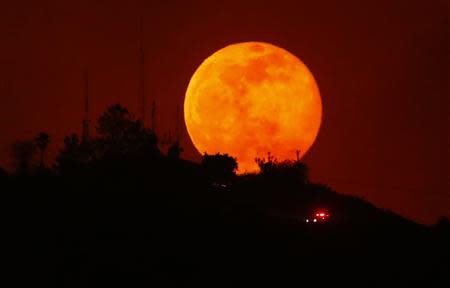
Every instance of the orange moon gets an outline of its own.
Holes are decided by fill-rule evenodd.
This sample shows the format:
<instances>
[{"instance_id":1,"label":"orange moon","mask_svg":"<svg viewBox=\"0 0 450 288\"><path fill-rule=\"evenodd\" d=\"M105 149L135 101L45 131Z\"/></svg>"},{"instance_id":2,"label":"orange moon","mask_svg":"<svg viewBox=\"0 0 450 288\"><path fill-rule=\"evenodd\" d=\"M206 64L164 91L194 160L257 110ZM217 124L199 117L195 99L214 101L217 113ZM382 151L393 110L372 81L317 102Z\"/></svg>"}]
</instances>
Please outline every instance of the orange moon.
<instances>
[{"instance_id":1,"label":"orange moon","mask_svg":"<svg viewBox=\"0 0 450 288\"><path fill-rule=\"evenodd\" d=\"M279 160L296 159L296 150L304 155L312 145L318 133L321 124L322 108L320 93L314 77L304 63L291 53L279 47L264 42L247 42L230 45L219 50L204 60L194 73L187 88L184 106L185 123L193 144L201 154L227 153L238 160L238 174L255 172L259 170L255 157L267 157L268 152Z\"/></svg>"}]
</instances>

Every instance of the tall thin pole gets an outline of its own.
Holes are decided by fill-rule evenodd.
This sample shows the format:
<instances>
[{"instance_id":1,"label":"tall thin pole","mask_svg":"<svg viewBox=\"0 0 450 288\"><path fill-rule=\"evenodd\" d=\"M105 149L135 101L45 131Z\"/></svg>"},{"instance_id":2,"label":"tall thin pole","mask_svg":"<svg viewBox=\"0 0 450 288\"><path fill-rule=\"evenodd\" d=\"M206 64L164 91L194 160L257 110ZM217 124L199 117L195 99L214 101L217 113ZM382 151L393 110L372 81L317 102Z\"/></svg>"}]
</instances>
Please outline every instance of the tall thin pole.
<instances>
[{"instance_id":1,"label":"tall thin pole","mask_svg":"<svg viewBox=\"0 0 450 288\"><path fill-rule=\"evenodd\" d=\"M177 103L176 110L176 128L175 126L176 130L176 142L179 143L180 139L180 111L179 106Z\"/></svg>"},{"instance_id":2,"label":"tall thin pole","mask_svg":"<svg viewBox=\"0 0 450 288\"><path fill-rule=\"evenodd\" d=\"M152 101L151 116L151 128L154 133L156 133L157 126L156 125L156 101L154 100Z\"/></svg>"},{"instance_id":3,"label":"tall thin pole","mask_svg":"<svg viewBox=\"0 0 450 288\"><path fill-rule=\"evenodd\" d=\"M141 120L145 126L146 120L146 102L145 79L145 53L143 41L143 20L141 16L139 18L139 88L140 108Z\"/></svg>"},{"instance_id":4,"label":"tall thin pole","mask_svg":"<svg viewBox=\"0 0 450 288\"><path fill-rule=\"evenodd\" d=\"M89 130L90 126L89 113L90 87L88 70L86 67L84 70L84 111L82 127L82 142L86 143L89 139L90 135Z\"/></svg>"}]
</instances>

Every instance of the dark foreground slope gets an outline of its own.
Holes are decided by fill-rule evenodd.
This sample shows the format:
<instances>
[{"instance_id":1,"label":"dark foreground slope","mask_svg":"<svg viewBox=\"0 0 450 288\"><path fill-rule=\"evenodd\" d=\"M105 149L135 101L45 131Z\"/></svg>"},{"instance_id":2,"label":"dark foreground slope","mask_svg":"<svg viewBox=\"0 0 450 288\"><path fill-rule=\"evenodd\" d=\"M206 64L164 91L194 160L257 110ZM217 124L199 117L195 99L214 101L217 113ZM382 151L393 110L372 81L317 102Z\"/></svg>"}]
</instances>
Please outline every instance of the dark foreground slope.
<instances>
[{"instance_id":1,"label":"dark foreground slope","mask_svg":"<svg viewBox=\"0 0 450 288\"><path fill-rule=\"evenodd\" d=\"M212 181L200 167L192 163L163 158L149 163L116 159L102 162L62 175L47 173L25 177L2 177L0 186L4 216L3 234L6 269L4 281L11 280L19 287L262 287L449 287L448 230L424 227L358 199L338 194L324 186L296 180L288 175L249 175L223 182ZM329 222L315 225L305 223L304 219L317 207L326 208L332 215Z\"/></svg>"}]
</instances>

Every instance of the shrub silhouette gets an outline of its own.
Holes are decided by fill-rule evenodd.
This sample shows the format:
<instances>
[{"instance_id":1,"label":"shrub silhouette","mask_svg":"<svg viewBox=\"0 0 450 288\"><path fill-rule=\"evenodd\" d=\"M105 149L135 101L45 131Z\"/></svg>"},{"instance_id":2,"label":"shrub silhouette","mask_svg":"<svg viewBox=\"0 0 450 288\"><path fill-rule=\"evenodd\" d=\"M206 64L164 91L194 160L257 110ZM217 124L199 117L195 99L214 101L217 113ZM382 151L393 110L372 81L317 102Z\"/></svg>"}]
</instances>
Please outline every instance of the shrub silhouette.
<instances>
[{"instance_id":1,"label":"shrub silhouette","mask_svg":"<svg viewBox=\"0 0 450 288\"><path fill-rule=\"evenodd\" d=\"M232 179L236 176L236 171L238 167L237 160L227 154L222 154L218 153L214 155L210 155L206 153L203 156L201 163L201 166L203 170L208 176L211 180L215 181L224 182L230 181Z\"/></svg>"},{"instance_id":2,"label":"shrub silhouette","mask_svg":"<svg viewBox=\"0 0 450 288\"><path fill-rule=\"evenodd\" d=\"M267 160L264 158L256 158L255 161L258 165L260 169L260 174L265 177L274 178L282 178L286 181L295 181L299 183L306 184L308 181L308 169L306 165L299 160L285 160L280 162L269 153Z\"/></svg>"}]
</instances>

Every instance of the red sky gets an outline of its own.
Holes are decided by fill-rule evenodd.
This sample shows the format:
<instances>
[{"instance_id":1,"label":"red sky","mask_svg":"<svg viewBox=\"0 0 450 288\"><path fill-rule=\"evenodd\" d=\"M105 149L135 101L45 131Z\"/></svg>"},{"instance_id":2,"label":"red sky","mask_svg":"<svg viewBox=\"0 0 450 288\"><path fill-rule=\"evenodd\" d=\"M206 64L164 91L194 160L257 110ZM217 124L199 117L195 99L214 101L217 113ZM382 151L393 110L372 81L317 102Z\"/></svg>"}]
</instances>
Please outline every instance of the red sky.
<instances>
[{"instance_id":1,"label":"red sky","mask_svg":"<svg viewBox=\"0 0 450 288\"><path fill-rule=\"evenodd\" d=\"M30 138L43 129L53 137L53 155L66 135L80 130L83 104L83 67L88 66L90 71L92 120L110 104L119 102L134 112L138 112L138 14L144 19L148 104L154 98L158 105L158 127L160 131L175 130L175 113L177 103L182 106L185 91L190 77L204 58L228 44L245 41L264 41L283 47L299 57L313 73L321 90L324 114L321 130L315 144L305 158L311 169L312 178L330 185L340 192L361 196L378 205L420 222L433 223L439 215L450 215L449 158L448 15L447 1L390 1L386 0L368 1L234 1L100 1L90 0L68 1L2 1L0 10L0 166L9 167L9 146L14 140ZM183 129L184 158L199 158Z\"/></svg>"}]
</instances>

